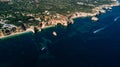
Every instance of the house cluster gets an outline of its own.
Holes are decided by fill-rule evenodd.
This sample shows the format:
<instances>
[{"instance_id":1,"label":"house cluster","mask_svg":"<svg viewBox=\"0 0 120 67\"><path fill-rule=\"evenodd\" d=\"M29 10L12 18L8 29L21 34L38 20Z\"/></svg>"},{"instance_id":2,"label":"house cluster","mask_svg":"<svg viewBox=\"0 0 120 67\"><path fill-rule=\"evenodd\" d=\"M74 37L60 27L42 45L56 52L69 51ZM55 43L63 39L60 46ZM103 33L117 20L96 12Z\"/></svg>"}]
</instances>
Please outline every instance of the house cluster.
<instances>
[{"instance_id":1,"label":"house cluster","mask_svg":"<svg viewBox=\"0 0 120 67\"><path fill-rule=\"evenodd\" d=\"M8 35L14 32L16 32L16 28L18 28L14 25L10 24L4 24L0 30L0 36L3 36Z\"/></svg>"},{"instance_id":2,"label":"house cluster","mask_svg":"<svg viewBox=\"0 0 120 67\"><path fill-rule=\"evenodd\" d=\"M4 36L9 35L13 33L25 31L26 29L26 25L24 24L20 24L22 25L18 27L12 24L8 24L4 22L7 20L2 20L1 18L0 25L1 25L0 30L0 36Z\"/></svg>"}]
</instances>

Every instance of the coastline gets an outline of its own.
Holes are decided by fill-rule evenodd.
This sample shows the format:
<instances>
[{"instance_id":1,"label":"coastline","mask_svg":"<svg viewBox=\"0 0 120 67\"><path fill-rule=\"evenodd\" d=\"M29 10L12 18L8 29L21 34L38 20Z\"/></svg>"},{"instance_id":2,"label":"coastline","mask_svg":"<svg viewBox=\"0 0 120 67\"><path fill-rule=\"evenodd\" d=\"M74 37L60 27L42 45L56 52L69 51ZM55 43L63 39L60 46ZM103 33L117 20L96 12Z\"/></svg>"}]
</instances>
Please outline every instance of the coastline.
<instances>
[{"instance_id":1,"label":"coastline","mask_svg":"<svg viewBox=\"0 0 120 67\"><path fill-rule=\"evenodd\" d=\"M107 4L101 5L97 7L96 6L93 10L92 8L92 13L80 12L76 12L69 15L68 14L67 18L71 17L70 18L69 20L72 20L78 18L92 17L95 17L96 19L96 16L102 13L105 13L103 10L103 8L108 9L110 9L111 10L113 6L119 6L120 5L118 1L115 2L111 4ZM33 28L28 28L26 31L18 32L10 34L11 35L0 36L0 39L5 38L12 36L21 34L29 32L35 33ZM41 29L46 29L52 27L54 27L58 24L54 22L56 24L46 25L38 29L39 31L40 33L41 31ZM65 22L66 24L60 23L63 24L65 26L69 25L68 24L67 21L68 23L68 20L64 20L67 22ZM98 18L97 20L99 20ZM102 12L102 11L103 11L104 12ZM94 19L93 18L93 20L94 20ZM72 23L73 23L73 22L72 21Z\"/></svg>"},{"instance_id":2,"label":"coastline","mask_svg":"<svg viewBox=\"0 0 120 67\"><path fill-rule=\"evenodd\" d=\"M73 19L79 18L90 17L94 17L100 14L105 13L107 13L102 9L104 8L108 10L109 10L113 9L111 8L115 6L120 6L120 4L118 0L116 0L116 1L110 4L107 4L101 5L97 7L93 8L91 13L81 12L76 12L69 15L67 15Z\"/></svg>"},{"instance_id":3,"label":"coastline","mask_svg":"<svg viewBox=\"0 0 120 67\"><path fill-rule=\"evenodd\" d=\"M22 31L24 32L19 32L15 33L5 36L1 36L0 39L9 38L7 37L12 37L22 34L30 32L34 33L31 31Z\"/></svg>"},{"instance_id":4,"label":"coastline","mask_svg":"<svg viewBox=\"0 0 120 67\"><path fill-rule=\"evenodd\" d=\"M30 29L25 30L27 31L13 33L9 35L5 36L1 36L0 39L11 37L12 37L22 34L26 33L31 32L34 34L36 32L32 31L34 30L30 28ZM53 27L55 27L55 25L51 25L49 26L45 26L45 27L40 29L38 32L41 32L41 29L45 29Z\"/></svg>"}]
</instances>

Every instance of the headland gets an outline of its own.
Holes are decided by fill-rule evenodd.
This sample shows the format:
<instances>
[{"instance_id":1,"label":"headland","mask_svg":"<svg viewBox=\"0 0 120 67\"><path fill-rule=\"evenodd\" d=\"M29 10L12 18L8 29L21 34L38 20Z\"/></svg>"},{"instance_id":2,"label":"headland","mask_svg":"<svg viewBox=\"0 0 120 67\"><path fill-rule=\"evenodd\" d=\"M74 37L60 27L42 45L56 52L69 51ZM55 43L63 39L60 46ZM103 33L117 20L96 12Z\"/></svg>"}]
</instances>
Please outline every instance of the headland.
<instances>
[{"instance_id":1,"label":"headland","mask_svg":"<svg viewBox=\"0 0 120 67\"><path fill-rule=\"evenodd\" d=\"M70 11L70 10L67 10L67 9L63 8L63 6L65 7L66 5L66 4L62 6L61 4L64 2L62 0L60 2L61 3L60 5L58 5L58 7L60 6L60 9L62 9L60 10L58 8L59 12L57 12L57 8L56 8L56 11L54 9L53 10L51 9L51 11L50 11L50 7L47 8L47 7L44 7L44 9L43 9L44 11L41 12L41 11L38 10L38 8L41 8L41 5L39 6L39 2L37 4L35 3L35 5L33 6L32 4L34 4L34 2L31 2L31 1L25 1L26 3L31 2L32 4L27 4L33 6L33 7L26 8L25 9L23 8L24 6L20 6L19 4L18 7L19 7L19 10L15 6L16 4L18 4L18 3L20 4L23 3L21 0L20 2L15 1L13 2L13 1L9 1L9 2L1 2L1 4L6 5L6 6L11 5L15 7L14 10L18 10L18 11L15 11L13 12L8 7L7 10L0 11L1 14L0 14L0 18L1 20L0 20L0 38L9 37L9 36L16 35L16 34L21 34L22 33L30 32L30 31L34 33L36 33L37 31L41 31L41 29L48 28L50 27L56 26L57 24L60 24L64 26L68 26L68 24L73 24L74 22L73 19L78 18L80 17L83 18L83 17L91 17L91 20L95 21L95 22L99 20L99 18L97 18L97 15L99 15L99 14L107 12L104 9L111 10L113 6L119 6L119 2L117 0L113 0L114 1L110 0L110 1L106 1L106 3L101 2L101 4L98 5L98 2L96 1L94 3L91 3L91 2L83 2L80 0L77 1L77 2L75 2L75 5L74 5L74 2L71 5L73 4L73 6L76 6L76 8L74 8L74 9L72 8L73 10ZM76 8L78 8L78 5L80 7L82 6L81 11L78 9L77 11ZM33 8L35 6L37 7L35 11L34 10ZM43 5L44 6L44 1L41 1ZM65 11L60 11L63 10L63 9L66 10L66 12ZM33 12L29 12L33 10ZM34 12L38 10L38 12ZM53 3L53 2L50 2L50 3ZM86 6L88 6L87 8ZM55 32L53 32L55 34ZM55 5L55 3L54 4ZM103 8L105 8L103 9ZM88 9L90 9L88 10ZM22 11L22 10L24 10ZM31 10L29 11L29 10ZM48 2L47 2L48 3ZM87 4L88 3L88 4ZM24 4L23 4L24 5ZM77 6L76 6L77 5ZM46 8L46 9L45 9ZM48 9L49 8L49 9ZM84 8L84 9L83 9ZM45 10L44 9L45 9ZM75 11L74 10L75 10ZM55 12L54 11L55 11Z\"/></svg>"}]
</instances>

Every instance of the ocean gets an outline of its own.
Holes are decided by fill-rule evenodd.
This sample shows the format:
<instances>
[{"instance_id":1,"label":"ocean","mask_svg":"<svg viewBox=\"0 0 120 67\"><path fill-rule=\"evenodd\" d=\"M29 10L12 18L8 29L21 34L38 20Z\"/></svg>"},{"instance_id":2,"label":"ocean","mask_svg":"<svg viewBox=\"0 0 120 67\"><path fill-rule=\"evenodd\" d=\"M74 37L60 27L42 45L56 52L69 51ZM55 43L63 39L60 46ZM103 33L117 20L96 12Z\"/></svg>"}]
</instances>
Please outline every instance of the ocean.
<instances>
[{"instance_id":1,"label":"ocean","mask_svg":"<svg viewBox=\"0 0 120 67\"><path fill-rule=\"evenodd\" d=\"M120 16L120 6L116 6L118 7L113 7L113 9L111 10L105 10L108 11L104 14L101 14L97 17L99 17L99 21L96 22L92 21L91 22L91 17L82 18L78 18L74 19L74 24L67 27L65 27L59 24L55 27L44 29L42 31L35 34L34 34L31 32L26 33L15 36L10 37L6 38L0 39L0 67L120 67L120 18L119 18L115 21L116 18ZM57 36L54 36L52 33L54 30L57 34ZM96 32L94 34L94 31L98 31Z\"/></svg>"}]
</instances>

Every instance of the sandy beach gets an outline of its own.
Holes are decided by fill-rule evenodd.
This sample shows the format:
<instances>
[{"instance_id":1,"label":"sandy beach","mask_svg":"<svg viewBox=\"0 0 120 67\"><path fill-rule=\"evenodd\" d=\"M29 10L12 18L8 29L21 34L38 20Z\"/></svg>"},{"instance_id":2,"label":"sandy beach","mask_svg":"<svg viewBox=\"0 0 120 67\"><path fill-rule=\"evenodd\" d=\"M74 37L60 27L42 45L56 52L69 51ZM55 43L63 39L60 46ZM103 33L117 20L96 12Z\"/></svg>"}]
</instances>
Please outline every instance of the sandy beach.
<instances>
[{"instance_id":1,"label":"sandy beach","mask_svg":"<svg viewBox=\"0 0 120 67\"><path fill-rule=\"evenodd\" d=\"M15 36L22 34L30 32L33 32L31 31L25 31L21 32L13 33L12 34L5 36L1 36L0 39L10 37L17 35Z\"/></svg>"},{"instance_id":2,"label":"sandy beach","mask_svg":"<svg viewBox=\"0 0 120 67\"><path fill-rule=\"evenodd\" d=\"M27 31L13 33L9 35L5 36L1 36L0 39L10 37L17 35L15 36L22 34L30 32L34 33L34 30L30 28L26 30ZM40 29L46 29L51 27L55 27L55 25L51 25L49 26L45 26L42 28ZM38 31L41 32L41 30Z\"/></svg>"}]
</instances>

